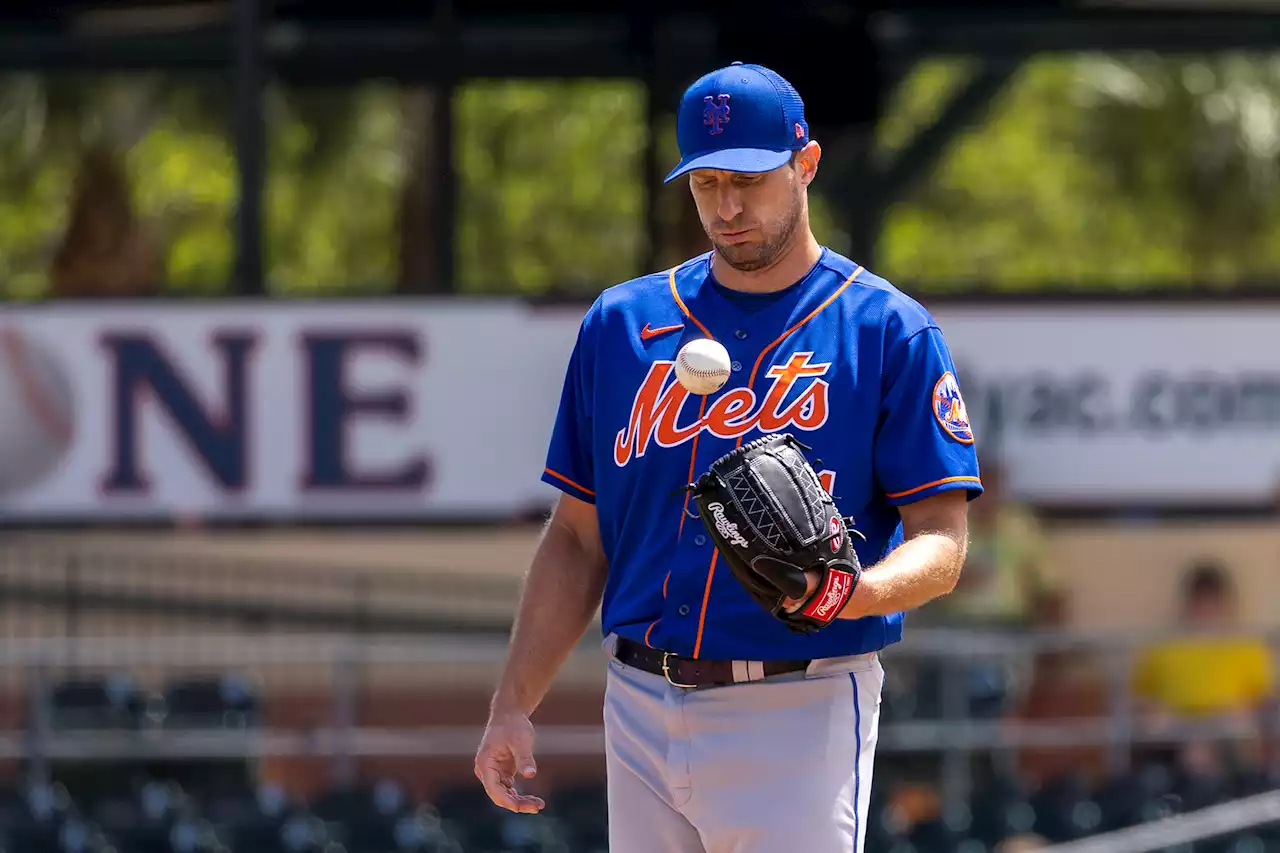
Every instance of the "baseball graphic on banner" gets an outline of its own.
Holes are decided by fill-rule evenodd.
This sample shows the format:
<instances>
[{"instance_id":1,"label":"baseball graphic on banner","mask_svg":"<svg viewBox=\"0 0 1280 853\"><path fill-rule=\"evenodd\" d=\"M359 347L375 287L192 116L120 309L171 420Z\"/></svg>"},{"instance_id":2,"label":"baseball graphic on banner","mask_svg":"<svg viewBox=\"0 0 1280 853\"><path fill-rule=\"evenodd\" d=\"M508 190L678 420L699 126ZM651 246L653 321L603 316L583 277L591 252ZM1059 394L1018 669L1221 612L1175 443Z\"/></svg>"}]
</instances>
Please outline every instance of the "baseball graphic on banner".
<instances>
[{"instance_id":1,"label":"baseball graphic on banner","mask_svg":"<svg viewBox=\"0 0 1280 853\"><path fill-rule=\"evenodd\" d=\"M71 382L50 347L26 333L19 326L0 326L0 495L21 491L41 481L55 469L71 447L74 436L74 408Z\"/></svg>"}]
</instances>

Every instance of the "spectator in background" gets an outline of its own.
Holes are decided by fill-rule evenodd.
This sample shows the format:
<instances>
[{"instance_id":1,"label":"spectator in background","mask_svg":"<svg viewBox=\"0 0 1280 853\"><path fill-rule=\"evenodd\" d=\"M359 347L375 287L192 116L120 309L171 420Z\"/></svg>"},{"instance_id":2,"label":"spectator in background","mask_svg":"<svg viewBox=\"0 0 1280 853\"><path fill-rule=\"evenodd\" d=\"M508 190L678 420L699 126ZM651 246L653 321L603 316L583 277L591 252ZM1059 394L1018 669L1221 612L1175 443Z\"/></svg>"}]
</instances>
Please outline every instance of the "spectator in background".
<instances>
[{"instance_id":1,"label":"spectator in background","mask_svg":"<svg viewBox=\"0 0 1280 853\"><path fill-rule=\"evenodd\" d=\"M160 276L159 256L142 231L134 212L128 177L119 155L105 148L96 148L85 154L76 178L71 201L66 232L54 258L50 273L51 295L56 298L135 297L155 294Z\"/></svg>"},{"instance_id":2,"label":"spectator in background","mask_svg":"<svg viewBox=\"0 0 1280 853\"><path fill-rule=\"evenodd\" d=\"M1193 565L1183 580L1181 615L1182 636L1154 645L1138 657L1133 675L1133 686L1139 717L1149 730L1157 734L1180 722L1213 721L1235 723L1241 730L1240 746L1227 757L1244 764L1256 764L1260 758L1260 745L1269 728L1265 715L1273 710L1275 691L1275 661L1264 638L1241 636L1235 590L1227 570L1216 562L1206 561ZM1181 745L1171 757L1180 764L1194 763L1198 773L1213 770L1219 750L1208 750L1203 740Z\"/></svg>"},{"instance_id":3,"label":"spectator in background","mask_svg":"<svg viewBox=\"0 0 1280 853\"><path fill-rule=\"evenodd\" d=\"M1011 631L1020 633L1035 627L1037 602L1053 590L1047 542L1037 516L1025 504L1010 499L1006 491L1006 472L994 454L980 454L984 494L971 504L969 520L970 542L965 565L954 592L919 609L919 622L940 627L987 631ZM957 668L966 680L966 695L969 713L984 718L1000 717L1008 711L1008 700L1025 665L1011 658L987 658L965 661ZM921 695L942 692L940 667L953 666L949 661L922 663L918 676Z\"/></svg>"},{"instance_id":4,"label":"spectator in background","mask_svg":"<svg viewBox=\"0 0 1280 853\"><path fill-rule=\"evenodd\" d=\"M1029 507L1009 497L1006 491L1006 472L999 461L981 455L984 494L973 502L970 511L970 544L963 572L953 593L933 603L937 608L936 618L947 625L986 628L1002 627L1027 628L1034 622L1036 604L1052 587L1047 545L1039 520Z\"/></svg>"},{"instance_id":5,"label":"spectator in background","mask_svg":"<svg viewBox=\"0 0 1280 853\"><path fill-rule=\"evenodd\" d=\"M1027 685L1011 714L1011 721L1044 724L1070 720L1076 722L1106 718L1111 711L1107 675L1091 650L1073 647L1042 650L1033 657ZM1063 747L1027 747L1018 752L1019 775L1035 788L1063 776L1080 776L1092 784L1101 781L1107 773L1107 750L1104 744ZM1069 599L1065 592L1057 590L1041 594L1036 604L1037 628L1047 631L1065 630L1070 622Z\"/></svg>"},{"instance_id":6,"label":"spectator in background","mask_svg":"<svg viewBox=\"0 0 1280 853\"><path fill-rule=\"evenodd\" d=\"M1153 718L1198 719L1226 716L1252 716L1262 711L1275 692L1274 662L1268 645L1260 638L1232 636L1231 632L1239 631L1237 604L1231 580L1224 568L1211 561L1195 564L1184 578L1181 614L1184 636L1152 646L1139 657L1134 674L1134 691L1146 715Z\"/></svg>"}]
</instances>

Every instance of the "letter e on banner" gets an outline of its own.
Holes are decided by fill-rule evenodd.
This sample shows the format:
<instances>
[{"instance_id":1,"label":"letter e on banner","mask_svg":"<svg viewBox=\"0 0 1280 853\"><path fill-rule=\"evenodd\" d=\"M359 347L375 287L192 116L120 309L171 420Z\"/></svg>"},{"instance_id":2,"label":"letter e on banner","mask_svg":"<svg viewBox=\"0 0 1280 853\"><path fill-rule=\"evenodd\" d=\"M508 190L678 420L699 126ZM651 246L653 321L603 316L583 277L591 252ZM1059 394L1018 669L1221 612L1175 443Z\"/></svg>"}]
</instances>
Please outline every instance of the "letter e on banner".
<instances>
[{"instance_id":1,"label":"letter e on banner","mask_svg":"<svg viewBox=\"0 0 1280 853\"><path fill-rule=\"evenodd\" d=\"M360 441L354 433L359 426L398 426L408 427L415 421L411 393L402 384L365 389L355 377L358 358L390 358L418 368L423 361L423 348L416 330L399 329L335 333L307 333L302 335L307 374L306 382L308 431L301 486L304 491L361 490L422 490L430 481L431 465L423 450L412 451L376 472L361 457L386 454L386 442Z\"/></svg>"}]
</instances>

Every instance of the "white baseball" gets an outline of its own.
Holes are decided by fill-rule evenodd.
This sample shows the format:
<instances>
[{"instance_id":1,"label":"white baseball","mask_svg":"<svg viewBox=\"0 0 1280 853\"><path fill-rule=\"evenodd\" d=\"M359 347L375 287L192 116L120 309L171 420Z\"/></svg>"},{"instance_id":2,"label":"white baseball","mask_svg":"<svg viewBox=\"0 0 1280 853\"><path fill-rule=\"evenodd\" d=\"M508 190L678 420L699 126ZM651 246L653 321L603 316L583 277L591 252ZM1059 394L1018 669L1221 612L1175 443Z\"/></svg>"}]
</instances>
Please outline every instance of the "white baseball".
<instances>
[{"instance_id":1,"label":"white baseball","mask_svg":"<svg viewBox=\"0 0 1280 853\"><path fill-rule=\"evenodd\" d=\"M705 395L713 393L724 385L730 374L731 359L725 347L715 340L703 338L690 341L680 349L674 367L676 376L681 385L691 393L697 395Z\"/></svg>"},{"instance_id":2,"label":"white baseball","mask_svg":"<svg viewBox=\"0 0 1280 853\"><path fill-rule=\"evenodd\" d=\"M71 382L49 346L14 326L0 327L0 494L15 492L33 485L52 472L64 458L74 440L74 410Z\"/></svg>"}]
</instances>

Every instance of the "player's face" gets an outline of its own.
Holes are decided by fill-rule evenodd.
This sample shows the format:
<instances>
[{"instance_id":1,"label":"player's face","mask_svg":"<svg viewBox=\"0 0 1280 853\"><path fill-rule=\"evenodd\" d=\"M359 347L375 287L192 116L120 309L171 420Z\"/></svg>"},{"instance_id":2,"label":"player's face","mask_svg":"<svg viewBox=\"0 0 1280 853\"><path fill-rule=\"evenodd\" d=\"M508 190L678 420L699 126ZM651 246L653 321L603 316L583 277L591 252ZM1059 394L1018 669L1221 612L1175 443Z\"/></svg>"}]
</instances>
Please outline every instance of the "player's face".
<instances>
[{"instance_id":1,"label":"player's face","mask_svg":"<svg viewBox=\"0 0 1280 853\"><path fill-rule=\"evenodd\" d=\"M804 185L797 167L790 164L766 173L743 173L718 170L695 170L690 177L691 188L703 227L716 250L731 267L741 271L753 271L769 267L779 259L800 227L805 214Z\"/></svg>"}]
</instances>

